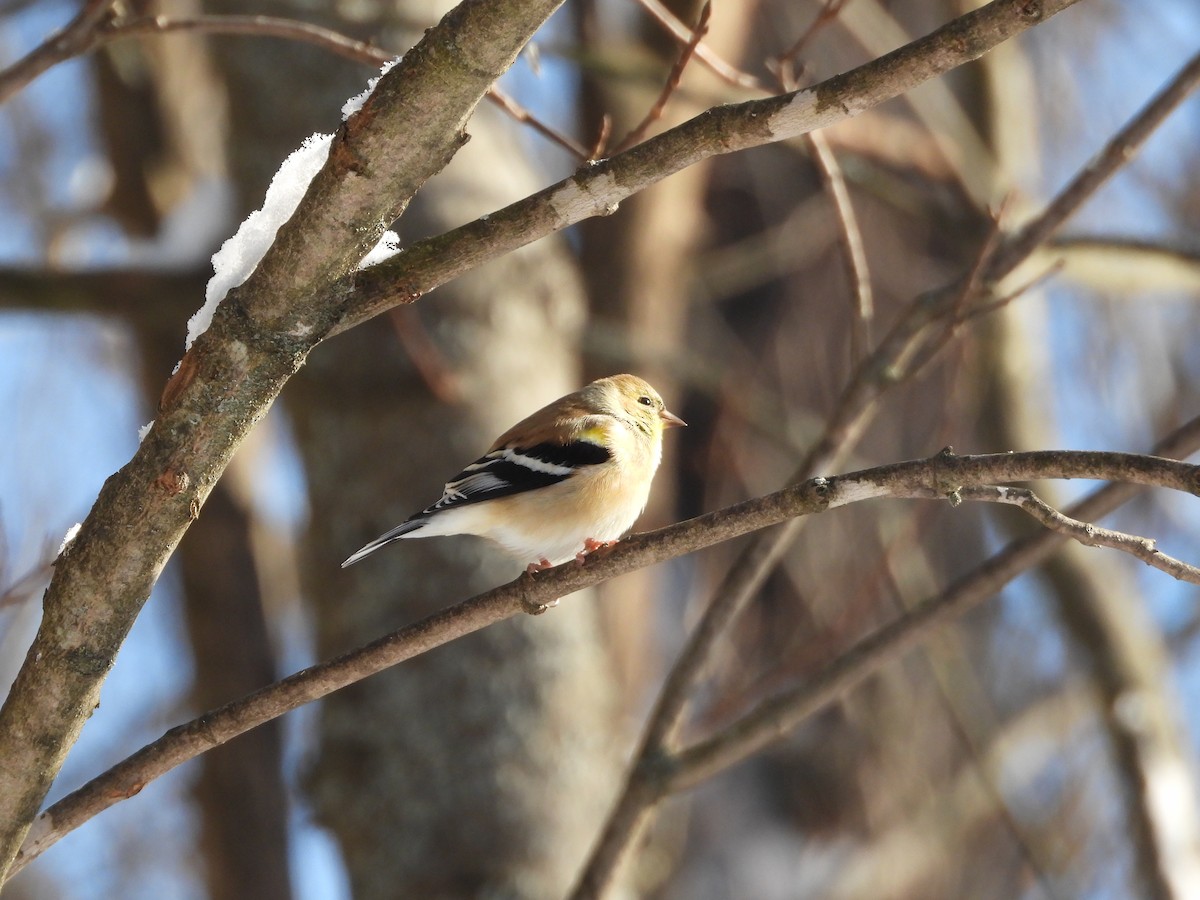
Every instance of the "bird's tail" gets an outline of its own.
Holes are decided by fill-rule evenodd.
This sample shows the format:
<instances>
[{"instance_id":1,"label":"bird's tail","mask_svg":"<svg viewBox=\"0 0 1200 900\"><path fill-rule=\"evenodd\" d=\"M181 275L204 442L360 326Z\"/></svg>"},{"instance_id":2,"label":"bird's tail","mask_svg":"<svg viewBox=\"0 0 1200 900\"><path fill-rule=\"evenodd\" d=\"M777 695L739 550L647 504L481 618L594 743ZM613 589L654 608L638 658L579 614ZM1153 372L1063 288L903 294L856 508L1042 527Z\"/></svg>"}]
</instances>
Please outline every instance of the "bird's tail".
<instances>
[{"instance_id":1,"label":"bird's tail","mask_svg":"<svg viewBox=\"0 0 1200 900\"><path fill-rule=\"evenodd\" d=\"M345 568L359 561L384 546L396 540L400 539L421 528L426 524L427 518L418 516L408 520L365 545L341 563L341 568Z\"/></svg>"}]
</instances>

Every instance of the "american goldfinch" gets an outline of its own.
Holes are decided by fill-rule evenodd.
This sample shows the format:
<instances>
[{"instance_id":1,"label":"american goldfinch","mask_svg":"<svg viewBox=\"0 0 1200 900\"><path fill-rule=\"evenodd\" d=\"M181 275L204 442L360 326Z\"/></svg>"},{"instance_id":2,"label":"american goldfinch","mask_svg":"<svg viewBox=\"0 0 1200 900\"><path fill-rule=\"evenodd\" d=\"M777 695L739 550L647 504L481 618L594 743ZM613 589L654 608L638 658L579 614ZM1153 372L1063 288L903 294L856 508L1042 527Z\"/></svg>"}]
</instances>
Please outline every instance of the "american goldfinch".
<instances>
[{"instance_id":1,"label":"american goldfinch","mask_svg":"<svg viewBox=\"0 0 1200 900\"><path fill-rule=\"evenodd\" d=\"M631 527L646 506L652 480L661 460L663 429L686 423L666 409L661 397L645 380L626 374L599 379L537 411L500 436L489 450L446 484L441 499L352 554L342 565L343 569L395 540L470 533L490 538L529 564L529 573L575 558L582 562L587 553L613 544Z\"/></svg>"}]
</instances>

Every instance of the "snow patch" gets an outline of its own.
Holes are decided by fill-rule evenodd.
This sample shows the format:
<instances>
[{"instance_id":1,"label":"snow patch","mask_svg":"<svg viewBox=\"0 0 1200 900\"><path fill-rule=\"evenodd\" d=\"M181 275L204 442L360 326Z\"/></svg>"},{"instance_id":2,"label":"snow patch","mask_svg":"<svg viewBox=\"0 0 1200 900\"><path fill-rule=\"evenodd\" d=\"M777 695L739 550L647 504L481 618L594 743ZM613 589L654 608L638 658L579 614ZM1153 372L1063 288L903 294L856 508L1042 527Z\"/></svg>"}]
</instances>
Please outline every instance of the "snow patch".
<instances>
[{"instance_id":1,"label":"snow patch","mask_svg":"<svg viewBox=\"0 0 1200 900\"><path fill-rule=\"evenodd\" d=\"M56 555L60 555L73 543L81 528L81 523L76 523L69 528L64 537L59 547Z\"/></svg>"},{"instance_id":2,"label":"snow patch","mask_svg":"<svg viewBox=\"0 0 1200 900\"><path fill-rule=\"evenodd\" d=\"M401 57L397 57L383 64L380 70L380 74L371 78L368 82L367 87L363 92L346 101L342 108L343 120L348 120L351 116L359 111L373 92L379 81L384 75L400 62Z\"/></svg>"},{"instance_id":3,"label":"snow patch","mask_svg":"<svg viewBox=\"0 0 1200 900\"><path fill-rule=\"evenodd\" d=\"M218 306L230 290L244 283L270 247L280 226L292 216L312 179L327 159L332 136L318 133L310 136L283 163L275 175L267 191L262 209L250 213L232 237L227 240L212 258L214 273L207 286L205 303L189 321L185 348L189 350L197 338L207 329Z\"/></svg>"},{"instance_id":4,"label":"snow patch","mask_svg":"<svg viewBox=\"0 0 1200 900\"><path fill-rule=\"evenodd\" d=\"M385 231L377 245L362 259L357 268L361 270L381 262L398 254L401 248L399 236L392 230Z\"/></svg>"},{"instance_id":5,"label":"snow patch","mask_svg":"<svg viewBox=\"0 0 1200 900\"><path fill-rule=\"evenodd\" d=\"M212 258L214 273L207 286L205 304L189 319L185 349L190 349L196 340L210 325L217 308L229 291L245 282L273 242L280 226L292 216L312 179L324 164L328 156L333 135L317 133L311 136L283 162L268 188L262 208L250 214L242 223L235 234L227 240ZM401 60L397 58L385 63L363 92L347 101L343 107L343 117L348 118L361 108L382 77ZM399 239L389 231L364 259L359 268L382 261L399 251Z\"/></svg>"}]
</instances>

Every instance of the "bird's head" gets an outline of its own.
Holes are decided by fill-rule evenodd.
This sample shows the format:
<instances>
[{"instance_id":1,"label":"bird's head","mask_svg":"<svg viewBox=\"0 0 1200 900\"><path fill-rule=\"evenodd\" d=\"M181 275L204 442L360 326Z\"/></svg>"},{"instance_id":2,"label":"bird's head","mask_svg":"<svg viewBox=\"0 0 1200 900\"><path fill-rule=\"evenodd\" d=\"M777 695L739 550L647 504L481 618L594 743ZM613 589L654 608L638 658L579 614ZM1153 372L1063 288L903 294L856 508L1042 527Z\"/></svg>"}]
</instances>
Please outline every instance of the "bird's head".
<instances>
[{"instance_id":1,"label":"bird's head","mask_svg":"<svg viewBox=\"0 0 1200 900\"><path fill-rule=\"evenodd\" d=\"M624 374L605 378L593 383L604 396L606 404L611 406L614 412L633 421L638 427L652 435L659 436L664 428L687 425L683 420L666 409L664 402L658 392L644 380L634 375Z\"/></svg>"}]
</instances>

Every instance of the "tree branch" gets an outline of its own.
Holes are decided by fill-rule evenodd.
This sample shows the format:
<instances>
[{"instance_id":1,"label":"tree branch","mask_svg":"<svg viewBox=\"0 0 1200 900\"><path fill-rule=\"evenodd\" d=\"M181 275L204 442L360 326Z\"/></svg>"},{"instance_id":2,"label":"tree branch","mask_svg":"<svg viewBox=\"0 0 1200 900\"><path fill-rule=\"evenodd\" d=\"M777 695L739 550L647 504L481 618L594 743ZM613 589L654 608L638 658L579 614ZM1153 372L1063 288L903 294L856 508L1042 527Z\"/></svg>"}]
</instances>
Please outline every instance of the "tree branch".
<instances>
[{"instance_id":1,"label":"tree branch","mask_svg":"<svg viewBox=\"0 0 1200 900\"><path fill-rule=\"evenodd\" d=\"M361 110L342 125L323 168L313 180L292 218L278 229L273 245L247 280L222 301L211 326L188 351L166 389L156 423L130 462L106 482L70 553L60 559L45 597L42 624L0 713L0 874L6 871L78 732L98 700L100 687L158 575L242 440L337 318L344 298L327 288L353 270L379 238L385 226L400 215L417 189L448 162L465 139L464 124L492 82L508 69L523 46L561 0L465 0L382 78Z\"/></svg>"},{"instance_id":2,"label":"tree branch","mask_svg":"<svg viewBox=\"0 0 1200 900\"><path fill-rule=\"evenodd\" d=\"M18 871L69 832L113 804L138 792L150 781L206 751L302 705L436 647L531 608L543 607L556 599L638 569L694 552L791 519L871 499L945 499L966 496L976 484L1049 478L1093 478L1169 488L1195 494L1200 492L1200 467L1163 458L1133 454L1068 451L1038 452L959 457L945 452L927 459L887 465L831 478L819 478L621 542L609 555L590 559L584 567L569 563L530 577L525 576L428 617L333 660L309 668L175 728L50 807L39 816L13 868ZM669 779L655 779L656 791L673 790L677 784L692 783L689 765L673 767ZM968 608L960 604L932 620L939 625ZM993 580L971 595L975 603L996 587ZM1199 419L1186 434L1200 442ZM925 625L921 637L935 625Z\"/></svg>"},{"instance_id":3,"label":"tree branch","mask_svg":"<svg viewBox=\"0 0 1200 900\"><path fill-rule=\"evenodd\" d=\"M14 93L56 64L80 53L90 44L97 29L110 14L115 0L87 0L80 11L71 22L17 62L0 72L0 104L4 103Z\"/></svg>"},{"instance_id":4,"label":"tree branch","mask_svg":"<svg viewBox=\"0 0 1200 900\"><path fill-rule=\"evenodd\" d=\"M1157 128L1200 83L1200 52L1180 70L1154 98L1110 140L1094 159L1084 166L1041 214L1022 228L1005 246L995 262L995 271L998 277L1009 274L1039 246L1052 237L1067 219L1104 183L1135 154Z\"/></svg>"},{"instance_id":5,"label":"tree branch","mask_svg":"<svg viewBox=\"0 0 1200 900\"><path fill-rule=\"evenodd\" d=\"M849 118L974 59L1000 43L1074 4L1077 0L1046 0L1042 2L998 0L956 19L941 28L886 55L806 89L765 99L716 107L621 154L582 168L570 177L527 198L442 235L413 244L391 259L358 273L353 282L338 286L341 293L353 292L342 319L332 328L331 337L398 304L411 302L466 271L584 219L614 213L624 199L681 170L709 158L799 136Z\"/></svg>"},{"instance_id":6,"label":"tree branch","mask_svg":"<svg viewBox=\"0 0 1200 900\"><path fill-rule=\"evenodd\" d=\"M104 16L112 2L97 3L93 0L68 28L0 74L0 103L54 65L91 52L105 45L130 38L168 35L173 32L268 37L306 43L359 63L378 66L396 58L394 53L320 25L287 18L266 15L210 14L194 16L149 15L117 20ZM487 92L487 98L518 122L528 126L581 160L586 159L586 151L577 142L540 120L494 84ZM105 8L92 11L96 5Z\"/></svg>"}]
</instances>

